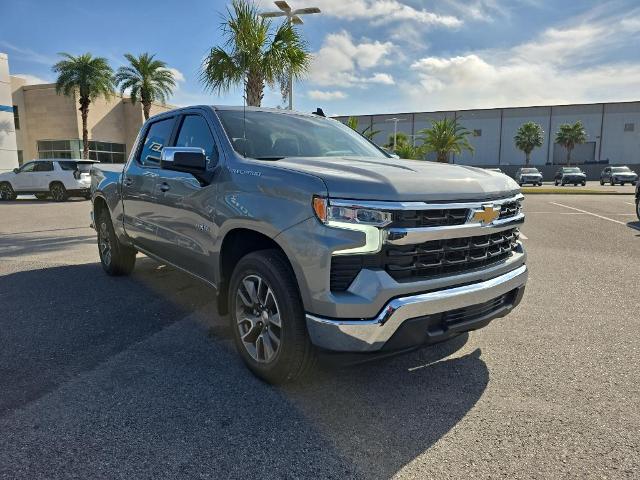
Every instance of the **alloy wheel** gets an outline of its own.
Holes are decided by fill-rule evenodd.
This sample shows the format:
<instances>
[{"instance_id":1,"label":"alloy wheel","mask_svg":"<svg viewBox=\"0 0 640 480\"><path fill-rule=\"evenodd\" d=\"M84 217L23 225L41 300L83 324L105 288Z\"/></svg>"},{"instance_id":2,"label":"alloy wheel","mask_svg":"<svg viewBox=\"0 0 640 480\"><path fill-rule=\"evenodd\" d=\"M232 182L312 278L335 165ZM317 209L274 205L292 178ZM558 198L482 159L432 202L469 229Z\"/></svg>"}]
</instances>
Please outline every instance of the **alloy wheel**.
<instances>
[{"instance_id":1,"label":"alloy wheel","mask_svg":"<svg viewBox=\"0 0 640 480\"><path fill-rule=\"evenodd\" d=\"M99 229L98 240L99 249L102 260L107 266L111 264L112 255L111 244L109 236L108 227L106 222L102 222Z\"/></svg>"},{"instance_id":2,"label":"alloy wheel","mask_svg":"<svg viewBox=\"0 0 640 480\"><path fill-rule=\"evenodd\" d=\"M58 184L56 184L51 187L51 192L52 196L55 201L61 201L64 197L64 191L62 186Z\"/></svg>"},{"instance_id":3,"label":"alloy wheel","mask_svg":"<svg viewBox=\"0 0 640 480\"><path fill-rule=\"evenodd\" d=\"M236 321L241 341L247 352L254 360L260 363L269 363L274 360L279 350L281 342L282 327L279 308L275 295L269 284L260 275L252 274L244 277L237 287L235 305Z\"/></svg>"},{"instance_id":4,"label":"alloy wheel","mask_svg":"<svg viewBox=\"0 0 640 480\"><path fill-rule=\"evenodd\" d=\"M0 199L3 200L10 200L13 192L9 186L5 184L1 184L3 185L0 185Z\"/></svg>"}]
</instances>

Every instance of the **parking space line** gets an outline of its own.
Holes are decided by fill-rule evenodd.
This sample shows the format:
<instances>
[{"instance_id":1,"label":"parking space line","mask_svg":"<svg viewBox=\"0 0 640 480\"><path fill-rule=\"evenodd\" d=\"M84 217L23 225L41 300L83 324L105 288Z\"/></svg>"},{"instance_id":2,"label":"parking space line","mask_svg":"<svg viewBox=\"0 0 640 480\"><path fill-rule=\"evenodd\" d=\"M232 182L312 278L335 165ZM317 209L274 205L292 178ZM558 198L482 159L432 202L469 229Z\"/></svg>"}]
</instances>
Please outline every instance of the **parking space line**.
<instances>
[{"instance_id":1,"label":"parking space line","mask_svg":"<svg viewBox=\"0 0 640 480\"><path fill-rule=\"evenodd\" d=\"M554 205L562 207L580 212L589 215L612 222L625 226L627 226L627 223L600 215L580 209L562 204L554 202L548 202Z\"/></svg>"}]
</instances>

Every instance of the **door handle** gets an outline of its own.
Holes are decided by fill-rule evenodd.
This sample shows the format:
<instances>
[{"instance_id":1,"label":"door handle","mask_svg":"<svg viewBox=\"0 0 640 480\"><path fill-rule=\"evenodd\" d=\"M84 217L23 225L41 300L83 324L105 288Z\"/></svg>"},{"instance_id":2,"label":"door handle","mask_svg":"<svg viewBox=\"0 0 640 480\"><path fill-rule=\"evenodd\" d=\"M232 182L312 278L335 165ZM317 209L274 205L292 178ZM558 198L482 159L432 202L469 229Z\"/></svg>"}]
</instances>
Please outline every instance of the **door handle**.
<instances>
[{"instance_id":1,"label":"door handle","mask_svg":"<svg viewBox=\"0 0 640 480\"><path fill-rule=\"evenodd\" d=\"M133 180L129 178L125 178L123 181L124 186L131 186L133 182Z\"/></svg>"},{"instance_id":2,"label":"door handle","mask_svg":"<svg viewBox=\"0 0 640 480\"><path fill-rule=\"evenodd\" d=\"M163 182L160 187L160 189L162 192L166 192L171 189L170 188L169 184L165 182Z\"/></svg>"}]
</instances>

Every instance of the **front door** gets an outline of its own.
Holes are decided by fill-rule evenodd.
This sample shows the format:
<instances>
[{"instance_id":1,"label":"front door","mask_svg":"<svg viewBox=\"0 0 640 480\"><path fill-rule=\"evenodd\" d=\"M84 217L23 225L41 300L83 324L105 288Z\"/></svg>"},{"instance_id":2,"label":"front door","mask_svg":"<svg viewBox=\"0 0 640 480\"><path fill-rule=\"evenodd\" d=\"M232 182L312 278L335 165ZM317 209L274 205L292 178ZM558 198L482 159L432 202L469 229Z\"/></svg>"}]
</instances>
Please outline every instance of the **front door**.
<instances>
[{"instance_id":1,"label":"front door","mask_svg":"<svg viewBox=\"0 0 640 480\"><path fill-rule=\"evenodd\" d=\"M147 125L138 150L123 172L122 187L122 195L124 207L124 226L125 230L136 246L151 253L157 254L160 247L157 233L158 225L158 213L155 194L160 162L161 149L169 144L175 123L175 117L166 117Z\"/></svg>"},{"instance_id":2,"label":"front door","mask_svg":"<svg viewBox=\"0 0 640 480\"><path fill-rule=\"evenodd\" d=\"M35 168L38 162L30 162L23 165L20 169L18 173L14 174L12 181L13 187L15 191L31 191L35 190L35 186L37 183L37 177L35 173Z\"/></svg>"},{"instance_id":3,"label":"front door","mask_svg":"<svg viewBox=\"0 0 640 480\"><path fill-rule=\"evenodd\" d=\"M161 169L158 176L156 193L158 230L162 251L158 252L160 256L180 267L209 280L213 279L212 249L216 233L214 222L216 191L215 180L207 185L202 185L192 174ZM212 130L204 116L196 112L181 116L175 142L175 147L198 147L204 150L207 160L207 170L215 171L218 161L218 151Z\"/></svg>"}]
</instances>

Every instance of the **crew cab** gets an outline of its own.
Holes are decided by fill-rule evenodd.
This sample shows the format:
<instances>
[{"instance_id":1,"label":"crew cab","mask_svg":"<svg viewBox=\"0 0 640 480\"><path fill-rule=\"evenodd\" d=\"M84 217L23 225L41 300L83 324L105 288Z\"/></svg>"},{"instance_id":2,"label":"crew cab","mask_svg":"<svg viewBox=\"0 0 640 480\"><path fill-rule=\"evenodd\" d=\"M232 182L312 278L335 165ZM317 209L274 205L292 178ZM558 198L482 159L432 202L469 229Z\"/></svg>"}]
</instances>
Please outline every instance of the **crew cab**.
<instances>
[{"instance_id":1,"label":"crew cab","mask_svg":"<svg viewBox=\"0 0 640 480\"><path fill-rule=\"evenodd\" d=\"M579 185L586 186L586 174L578 167L560 167L556 172L554 179L555 186L559 185L564 186L567 184L572 184L575 186Z\"/></svg>"},{"instance_id":2,"label":"crew cab","mask_svg":"<svg viewBox=\"0 0 640 480\"><path fill-rule=\"evenodd\" d=\"M18 194L34 194L39 199L50 197L56 201L64 201L73 196L78 196L90 199L90 168L94 161L87 160L47 159L45 160L36 160L28 162L10 172L0 173L0 200L14 200Z\"/></svg>"},{"instance_id":3,"label":"crew cab","mask_svg":"<svg viewBox=\"0 0 640 480\"><path fill-rule=\"evenodd\" d=\"M518 233L524 219L519 186L506 175L466 166L394 158L347 126L321 115L257 108L196 106L163 113L146 121L123 170L101 165L92 167L93 218L102 268L112 276L132 273L137 251L182 270L214 287L219 314L228 314L236 348L249 369L261 378L274 383L292 381L310 372L319 352L353 352L375 354L402 351L437 342L484 326L510 312L522 299L527 278L526 255Z\"/></svg>"},{"instance_id":4,"label":"crew cab","mask_svg":"<svg viewBox=\"0 0 640 480\"><path fill-rule=\"evenodd\" d=\"M635 186L638 180L638 175L627 166L614 166L612 167L605 167L601 173L600 178L600 185L604 185L604 183L608 183L612 186L618 183L623 186L627 183L629 183Z\"/></svg>"},{"instance_id":5,"label":"crew cab","mask_svg":"<svg viewBox=\"0 0 640 480\"><path fill-rule=\"evenodd\" d=\"M517 170L514 178L517 183L521 186L527 184L531 184L535 186L542 186L543 176L537 168L533 167L525 167Z\"/></svg>"}]
</instances>

